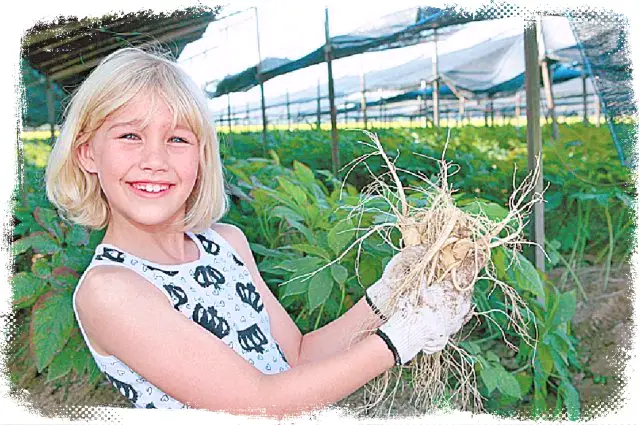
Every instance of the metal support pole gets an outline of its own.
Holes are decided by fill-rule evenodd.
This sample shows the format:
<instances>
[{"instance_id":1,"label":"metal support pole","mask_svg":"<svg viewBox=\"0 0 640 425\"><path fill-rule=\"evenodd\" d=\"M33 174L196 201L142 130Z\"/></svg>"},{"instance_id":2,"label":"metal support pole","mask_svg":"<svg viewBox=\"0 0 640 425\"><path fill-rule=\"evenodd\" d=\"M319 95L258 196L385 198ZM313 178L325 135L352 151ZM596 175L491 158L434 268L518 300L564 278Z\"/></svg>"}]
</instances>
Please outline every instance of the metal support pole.
<instances>
[{"instance_id":1,"label":"metal support pole","mask_svg":"<svg viewBox=\"0 0 640 425\"><path fill-rule=\"evenodd\" d=\"M554 140L559 140L559 130L556 117L555 110L555 104L554 100L552 84L553 72L550 68L547 59L543 59L541 64L542 68L542 74L547 106L548 114L551 120L552 124L552 136Z\"/></svg>"},{"instance_id":2,"label":"metal support pole","mask_svg":"<svg viewBox=\"0 0 640 425\"><path fill-rule=\"evenodd\" d=\"M348 114L347 105L348 105L346 101L345 100L343 108L344 114L344 119L345 127L347 126L348 122Z\"/></svg>"},{"instance_id":3,"label":"metal support pole","mask_svg":"<svg viewBox=\"0 0 640 425\"><path fill-rule=\"evenodd\" d=\"M518 90L515 95L515 122L517 127L519 127L521 114L521 94Z\"/></svg>"},{"instance_id":4,"label":"metal support pole","mask_svg":"<svg viewBox=\"0 0 640 425\"><path fill-rule=\"evenodd\" d=\"M290 103L289 93L287 90L286 96L286 100L287 120L287 124L288 130L291 130L291 122Z\"/></svg>"},{"instance_id":5,"label":"metal support pole","mask_svg":"<svg viewBox=\"0 0 640 425\"><path fill-rule=\"evenodd\" d=\"M596 114L595 121L595 126L599 128L600 127L601 111L600 99L598 95L596 93L595 100L595 116Z\"/></svg>"},{"instance_id":6,"label":"metal support pole","mask_svg":"<svg viewBox=\"0 0 640 425\"><path fill-rule=\"evenodd\" d=\"M490 99L489 105L490 117L491 127L494 127L494 101L492 97Z\"/></svg>"},{"instance_id":7,"label":"metal support pole","mask_svg":"<svg viewBox=\"0 0 640 425\"><path fill-rule=\"evenodd\" d=\"M228 144L230 152L234 151L233 150L232 133L232 116L231 111L230 94L227 94L227 108L228 130Z\"/></svg>"},{"instance_id":8,"label":"metal support pole","mask_svg":"<svg viewBox=\"0 0 640 425\"><path fill-rule=\"evenodd\" d=\"M267 135L267 126L266 105L264 91L264 86L261 73L262 69L262 64L260 44L260 36L258 14L257 7L253 6L255 14L256 26L257 48L258 55L257 78L260 83L261 102L262 116L262 134L263 154L266 155Z\"/></svg>"},{"instance_id":9,"label":"metal support pole","mask_svg":"<svg viewBox=\"0 0 640 425\"><path fill-rule=\"evenodd\" d=\"M47 107L48 111L48 119L50 126L50 141L52 145L55 143L55 108L54 95L53 88L51 80L47 77L46 84Z\"/></svg>"},{"instance_id":10,"label":"metal support pole","mask_svg":"<svg viewBox=\"0 0 640 425\"><path fill-rule=\"evenodd\" d=\"M527 124L528 166L530 173L538 163L540 169L539 179L535 184L535 192L539 194L543 189L542 146L540 119L540 71L538 57L538 47L535 21L525 22L524 37L525 65L526 104ZM534 247L534 265L543 272L545 271L544 254L539 246L544 247L545 238L544 225L544 205L541 201L533 206L533 217L531 221L532 229L530 240L539 245Z\"/></svg>"},{"instance_id":11,"label":"metal support pole","mask_svg":"<svg viewBox=\"0 0 640 425\"><path fill-rule=\"evenodd\" d=\"M465 112L465 100L464 96L459 98L459 102L458 123L458 127L460 127L465 123L463 123Z\"/></svg>"},{"instance_id":12,"label":"metal support pole","mask_svg":"<svg viewBox=\"0 0 640 425\"><path fill-rule=\"evenodd\" d=\"M317 109L316 124L317 130L320 130L321 126L321 99L320 86L320 82L318 79L317 88Z\"/></svg>"},{"instance_id":13,"label":"metal support pole","mask_svg":"<svg viewBox=\"0 0 640 425\"><path fill-rule=\"evenodd\" d=\"M367 129L367 111L366 92L365 75L363 72L361 75L361 108L363 121L364 129Z\"/></svg>"},{"instance_id":14,"label":"metal support pole","mask_svg":"<svg viewBox=\"0 0 640 425\"><path fill-rule=\"evenodd\" d=\"M586 76L584 73L584 69L581 77L582 81L582 85L583 107L583 124L587 126L589 122L588 117L588 110L587 95Z\"/></svg>"},{"instance_id":15,"label":"metal support pole","mask_svg":"<svg viewBox=\"0 0 640 425\"><path fill-rule=\"evenodd\" d=\"M332 152L332 167L334 176L337 176L340 165L339 154L336 111L335 102L334 83L332 69L332 56L329 26L329 21L328 8L325 8L325 36L326 40L325 49L325 60L327 61L328 71L328 82L329 100L331 120Z\"/></svg>"},{"instance_id":16,"label":"metal support pole","mask_svg":"<svg viewBox=\"0 0 640 425\"><path fill-rule=\"evenodd\" d=\"M439 96L440 78L439 74L438 61L438 44L437 29L434 29L434 57L432 61L432 65L434 78L433 85L433 91L432 95L433 101L433 119L434 127L439 127Z\"/></svg>"}]
</instances>

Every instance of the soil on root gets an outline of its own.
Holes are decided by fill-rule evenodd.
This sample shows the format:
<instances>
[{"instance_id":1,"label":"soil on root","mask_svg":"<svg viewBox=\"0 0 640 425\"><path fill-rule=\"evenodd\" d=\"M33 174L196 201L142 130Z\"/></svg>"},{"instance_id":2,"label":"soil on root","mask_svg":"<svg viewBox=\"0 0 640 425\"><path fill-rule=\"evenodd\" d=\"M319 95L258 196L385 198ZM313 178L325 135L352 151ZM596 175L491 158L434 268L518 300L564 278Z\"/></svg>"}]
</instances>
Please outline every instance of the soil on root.
<instances>
[{"instance_id":1,"label":"soil on root","mask_svg":"<svg viewBox=\"0 0 640 425\"><path fill-rule=\"evenodd\" d=\"M579 392L584 420L595 418L622 407L624 402L622 396L626 379L624 369L630 358L632 331L632 301L633 289L629 265L612 270L606 291L603 282L603 273L601 267L587 267L577 271L588 298L586 302L579 294L577 309L573 322L573 332L579 339L578 350L585 370L575 377L574 383ZM98 407L119 407L132 408L131 404L106 380L94 387L85 382L77 382L65 387L46 382L46 375L38 374L34 368L26 369L20 365L7 362L7 370L11 375L11 396L42 416L57 417L61 407L79 406ZM374 410L363 410L364 390L359 390L334 405L346 409L351 413L357 412L360 417L374 417L411 418L423 415L411 402L411 391L406 383L403 388L399 388L394 403L386 402ZM548 274L554 282L560 282L563 270L553 270ZM575 285L570 277L560 290L572 289Z\"/></svg>"}]
</instances>

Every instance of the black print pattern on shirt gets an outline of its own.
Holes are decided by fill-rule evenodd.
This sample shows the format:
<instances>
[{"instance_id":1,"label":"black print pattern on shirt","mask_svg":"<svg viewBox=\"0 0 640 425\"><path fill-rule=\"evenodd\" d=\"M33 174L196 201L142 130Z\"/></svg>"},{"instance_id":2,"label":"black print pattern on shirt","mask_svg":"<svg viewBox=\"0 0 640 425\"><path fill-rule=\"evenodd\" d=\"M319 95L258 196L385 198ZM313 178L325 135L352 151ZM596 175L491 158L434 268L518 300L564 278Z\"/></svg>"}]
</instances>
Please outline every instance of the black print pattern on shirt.
<instances>
[{"instance_id":1,"label":"black print pattern on shirt","mask_svg":"<svg viewBox=\"0 0 640 425\"><path fill-rule=\"evenodd\" d=\"M244 263L243 263L237 258L235 254L232 254L232 257L235 263L239 266L244 266Z\"/></svg>"},{"instance_id":2,"label":"black print pattern on shirt","mask_svg":"<svg viewBox=\"0 0 640 425\"><path fill-rule=\"evenodd\" d=\"M115 387L119 392L133 403L135 404L138 398L138 394L135 390L134 387L129 384L123 382L116 379L107 373L105 373L107 378Z\"/></svg>"},{"instance_id":3,"label":"black print pattern on shirt","mask_svg":"<svg viewBox=\"0 0 640 425\"><path fill-rule=\"evenodd\" d=\"M149 403L144 407L147 409L155 409L156 407L153 402Z\"/></svg>"},{"instance_id":4,"label":"black print pattern on shirt","mask_svg":"<svg viewBox=\"0 0 640 425\"><path fill-rule=\"evenodd\" d=\"M187 296L184 290L177 286L170 284L163 286L167 292L170 296L174 304L174 308L178 311L180 306L186 304L188 300Z\"/></svg>"},{"instance_id":5,"label":"black print pattern on shirt","mask_svg":"<svg viewBox=\"0 0 640 425\"><path fill-rule=\"evenodd\" d=\"M144 267L145 267L144 271L148 270L157 271L158 271L172 277L178 274L178 271L169 271L158 268L145 264Z\"/></svg>"},{"instance_id":6,"label":"black print pattern on shirt","mask_svg":"<svg viewBox=\"0 0 640 425\"><path fill-rule=\"evenodd\" d=\"M201 286L205 288L214 285L214 289L220 289L221 285L225 283L225 278L223 274L218 270L208 265L199 265L195 270L193 277L196 282Z\"/></svg>"},{"instance_id":7,"label":"black print pattern on shirt","mask_svg":"<svg viewBox=\"0 0 640 425\"><path fill-rule=\"evenodd\" d=\"M230 334L230 326L224 317L217 315L216 309L212 306L205 308L202 304L198 303L195 307L193 312L192 319L197 323L221 339Z\"/></svg>"},{"instance_id":8,"label":"black print pattern on shirt","mask_svg":"<svg viewBox=\"0 0 640 425\"><path fill-rule=\"evenodd\" d=\"M260 296L256 290L253 284L250 282L245 285L240 282L236 282L236 291L241 300L245 303L249 305L257 312L261 312L264 306L261 301Z\"/></svg>"},{"instance_id":9,"label":"black print pattern on shirt","mask_svg":"<svg viewBox=\"0 0 640 425\"><path fill-rule=\"evenodd\" d=\"M268 342L266 337L261 330L256 324L252 324L249 328L242 330L238 330L238 340L242 348L247 351L255 351L262 354L264 350L263 346L267 344Z\"/></svg>"},{"instance_id":10,"label":"black print pattern on shirt","mask_svg":"<svg viewBox=\"0 0 640 425\"><path fill-rule=\"evenodd\" d=\"M95 257L96 260L101 260L105 259L110 260L115 262L124 263L125 258L124 257L124 253L115 249L110 248L106 247L103 247L103 252Z\"/></svg>"},{"instance_id":11,"label":"black print pattern on shirt","mask_svg":"<svg viewBox=\"0 0 640 425\"><path fill-rule=\"evenodd\" d=\"M195 235L200 241L205 251L209 254L214 255L218 255L220 251L220 245L213 241L208 239L203 236L199 234Z\"/></svg>"}]
</instances>

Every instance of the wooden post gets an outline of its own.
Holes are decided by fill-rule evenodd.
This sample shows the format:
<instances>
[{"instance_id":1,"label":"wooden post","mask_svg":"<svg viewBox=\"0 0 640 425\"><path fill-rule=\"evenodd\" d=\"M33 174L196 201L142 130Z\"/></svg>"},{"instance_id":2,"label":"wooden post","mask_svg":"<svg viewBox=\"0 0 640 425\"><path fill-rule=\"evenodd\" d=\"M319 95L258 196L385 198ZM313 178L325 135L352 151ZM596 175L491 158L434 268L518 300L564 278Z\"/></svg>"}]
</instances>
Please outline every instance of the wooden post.
<instances>
[{"instance_id":1,"label":"wooden post","mask_svg":"<svg viewBox=\"0 0 640 425\"><path fill-rule=\"evenodd\" d=\"M437 29L434 29L434 57L432 61L433 74L434 76L432 97L433 101L433 119L434 127L439 127L439 87L440 87L438 63L438 44Z\"/></svg>"},{"instance_id":2,"label":"wooden post","mask_svg":"<svg viewBox=\"0 0 640 425\"><path fill-rule=\"evenodd\" d=\"M366 91L365 76L364 72L362 73L361 74L361 110L364 128L365 129L367 129L367 112Z\"/></svg>"},{"instance_id":3,"label":"wooden post","mask_svg":"<svg viewBox=\"0 0 640 425\"><path fill-rule=\"evenodd\" d=\"M337 126L337 120L335 102L334 83L332 69L332 51L330 37L328 8L325 7L325 36L326 40L325 49L325 60L327 61L328 71L328 82L329 100L331 119L332 152L332 168L334 176L338 177L338 171L340 167L339 152Z\"/></svg>"},{"instance_id":4,"label":"wooden post","mask_svg":"<svg viewBox=\"0 0 640 425\"><path fill-rule=\"evenodd\" d=\"M47 99L48 119L50 126L50 140L52 146L55 142L55 103L53 87L51 80L47 77L46 84L46 95Z\"/></svg>"},{"instance_id":5,"label":"wooden post","mask_svg":"<svg viewBox=\"0 0 640 425\"><path fill-rule=\"evenodd\" d=\"M538 47L535 21L525 22L524 37L525 65L527 130L528 165L529 171L533 170L538 162L540 169L540 177L535 184L535 193L541 193L543 189L542 146L540 119L540 71L538 57ZM545 235L544 228L544 205L541 201L533 206L533 216L531 221L532 229L530 240L544 248ZM544 254L540 247L534 246L534 265L543 272L545 271Z\"/></svg>"}]
</instances>

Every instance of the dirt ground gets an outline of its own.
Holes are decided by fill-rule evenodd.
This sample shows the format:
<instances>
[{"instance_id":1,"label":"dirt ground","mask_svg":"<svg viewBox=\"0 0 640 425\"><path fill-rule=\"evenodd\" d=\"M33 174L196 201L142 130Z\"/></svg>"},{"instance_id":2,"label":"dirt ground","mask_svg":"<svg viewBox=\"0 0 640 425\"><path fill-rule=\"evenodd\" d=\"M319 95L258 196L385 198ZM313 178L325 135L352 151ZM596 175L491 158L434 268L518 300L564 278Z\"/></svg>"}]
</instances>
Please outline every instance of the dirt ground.
<instances>
[{"instance_id":1,"label":"dirt ground","mask_svg":"<svg viewBox=\"0 0 640 425\"><path fill-rule=\"evenodd\" d=\"M587 302L580 297L573 323L573 331L580 340L578 349L586 371L575 378L574 384L579 391L584 419L602 416L605 412L622 407L620 396L625 384L624 367L631 357L632 320L633 288L629 266L611 270L606 292L603 287L603 274L600 268L592 267L579 270L578 274L588 298ZM91 406L132 407L107 381L93 390L86 384L78 383L66 387L67 398L65 403L65 389L45 383L45 377L38 375L34 369L22 371L9 363L9 370L17 380L17 385L12 385L12 393L43 416L57 416L60 406ZM335 404L366 417L413 417L421 414L410 402L409 392L401 389L392 406L385 404L384 412L363 410L363 389ZM551 276L557 283L562 271L555 271ZM565 289L569 289L573 283L569 278Z\"/></svg>"}]
</instances>

